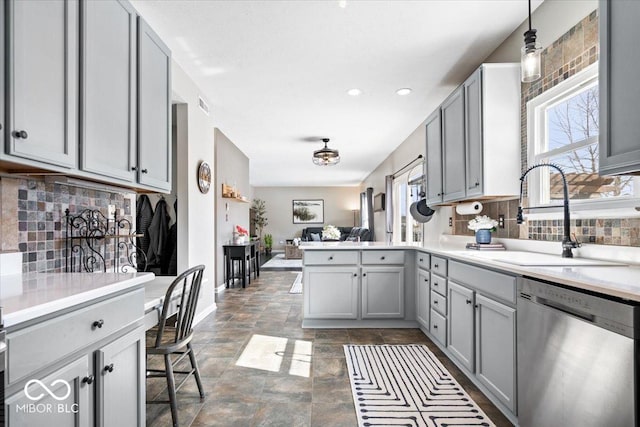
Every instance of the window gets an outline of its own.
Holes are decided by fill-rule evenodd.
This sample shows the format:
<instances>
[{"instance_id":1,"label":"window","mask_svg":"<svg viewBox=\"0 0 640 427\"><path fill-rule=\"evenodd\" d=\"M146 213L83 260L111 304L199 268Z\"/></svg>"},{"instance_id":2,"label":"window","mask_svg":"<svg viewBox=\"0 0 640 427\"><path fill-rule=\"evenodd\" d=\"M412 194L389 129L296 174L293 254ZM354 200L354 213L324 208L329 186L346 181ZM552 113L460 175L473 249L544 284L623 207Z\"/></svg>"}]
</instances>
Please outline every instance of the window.
<instances>
[{"instance_id":1,"label":"window","mask_svg":"<svg viewBox=\"0 0 640 427\"><path fill-rule=\"evenodd\" d=\"M424 179L421 165L408 172L395 178L394 183L393 197L394 221L394 243L417 242L422 242L423 236L423 228L421 223L416 222L410 214L409 209L412 203L420 200L420 193L424 191L423 184Z\"/></svg>"},{"instance_id":2,"label":"window","mask_svg":"<svg viewBox=\"0 0 640 427\"><path fill-rule=\"evenodd\" d=\"M540 163L553 163L561 167L566 175L572 210L601 209L608 209L621 207L640 195L640 183L637 177L627 176L602 176L598 175L599 95L597 64L594 64L580 73L550 89L527 103L529 153L528 157L529 165ZM561 176L554 168L538 168L529 174L528 183L530 206L559 205L563 199L563 188Z\"/></svg>"}]
</instances>

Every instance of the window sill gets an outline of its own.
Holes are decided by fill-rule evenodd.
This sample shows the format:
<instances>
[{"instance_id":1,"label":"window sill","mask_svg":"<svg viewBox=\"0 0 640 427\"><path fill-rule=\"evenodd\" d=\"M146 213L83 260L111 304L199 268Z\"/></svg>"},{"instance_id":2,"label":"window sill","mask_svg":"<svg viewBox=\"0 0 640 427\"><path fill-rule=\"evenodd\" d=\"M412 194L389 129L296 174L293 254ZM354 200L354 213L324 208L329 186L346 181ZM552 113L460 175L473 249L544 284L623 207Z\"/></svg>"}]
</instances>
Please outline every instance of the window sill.
<instances>
[{"instance_id":1,"label":"window sill","mask_svg":"<svg viewBox=\"0 0 640 427\"><path fill-rule=\"evenodd\" d=\"M640 199L626 199L628 200L604 201L598 201L587 203L569 203L571 219L600 218L623 218L640 217ZM554 207L538 211L529 211L524 214L524 218L530 220L544 220L563 219L563 206Z\"/></svg>"}]
</instances>

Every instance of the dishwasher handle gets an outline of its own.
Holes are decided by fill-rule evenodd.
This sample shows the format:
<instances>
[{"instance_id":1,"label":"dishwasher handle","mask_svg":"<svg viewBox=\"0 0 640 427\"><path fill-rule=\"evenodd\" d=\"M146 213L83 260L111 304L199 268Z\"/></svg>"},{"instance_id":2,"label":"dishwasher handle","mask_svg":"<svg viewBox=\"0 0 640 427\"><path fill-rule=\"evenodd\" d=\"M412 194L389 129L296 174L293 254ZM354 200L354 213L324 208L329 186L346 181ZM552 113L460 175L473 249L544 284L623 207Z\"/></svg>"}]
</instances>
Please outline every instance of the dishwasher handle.
<instances>
[{"instance_id":1,"label":"dishwasher handle","mask_svg":"<svg viewBox=\"0 0 640 427\"><path fill-rule=\"evenodd\" d=\"M568 306L561 303L544 298L536 296L537 297L532 297L532 301L537 303L566 313L580 318L591 323L595 323L596 317L594 314L584 312Z\"/></svg>"}]
</instances>

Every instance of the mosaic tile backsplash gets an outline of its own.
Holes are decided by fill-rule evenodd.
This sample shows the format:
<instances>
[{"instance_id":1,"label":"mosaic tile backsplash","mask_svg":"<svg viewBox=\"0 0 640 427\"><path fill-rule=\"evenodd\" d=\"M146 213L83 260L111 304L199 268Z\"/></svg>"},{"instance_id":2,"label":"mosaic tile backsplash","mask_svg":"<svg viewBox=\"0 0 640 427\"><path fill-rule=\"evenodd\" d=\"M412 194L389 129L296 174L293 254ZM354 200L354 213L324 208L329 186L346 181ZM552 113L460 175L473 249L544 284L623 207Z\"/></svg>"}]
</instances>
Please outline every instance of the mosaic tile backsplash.
<instances>
[{"instance_id":1,"label":"mosaic tile backsplash","mask_svg":"<svg viewBox=\"0 0 640 427\"><path fill-rule=\"evenodd\" d=\"M71 215L77 214L85 209L99 209L103 215L107 215L109 205L114 205L124 217L130 221L134 221L132 214L132 201L135 196L81 188L59 184L47 183L43 180L19 180L17 213L18 217L18 248L23 254L23 272L60 272L65 270L65 210L69 209ZM108 242L107 260L113 256L113 242Z\"/></svg>"}]
</instances>

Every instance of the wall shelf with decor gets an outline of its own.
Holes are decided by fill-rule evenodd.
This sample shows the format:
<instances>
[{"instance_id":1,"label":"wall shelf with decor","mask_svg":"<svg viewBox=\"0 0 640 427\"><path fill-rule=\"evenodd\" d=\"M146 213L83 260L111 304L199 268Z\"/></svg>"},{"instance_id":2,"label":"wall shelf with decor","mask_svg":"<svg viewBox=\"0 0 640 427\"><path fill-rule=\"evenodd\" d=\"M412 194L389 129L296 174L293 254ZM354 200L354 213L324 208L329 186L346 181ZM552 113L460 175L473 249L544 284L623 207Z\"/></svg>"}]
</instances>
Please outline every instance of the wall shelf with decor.
<instances>
[{"instance_id":1,"label":"wall shelf with decor","mask_svg":"<svg viewBox=\"0 0 640 427\"><path fill-rule=\"evenodd\" d=\"M222 198L229 199L239 202L245 203L249 203L249 199L245 196L240 195L238 191L233 187L226 184L222 184Z\"/></svg>"}]
</instances>

